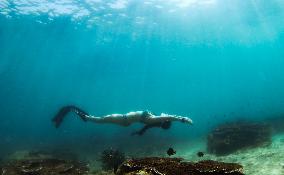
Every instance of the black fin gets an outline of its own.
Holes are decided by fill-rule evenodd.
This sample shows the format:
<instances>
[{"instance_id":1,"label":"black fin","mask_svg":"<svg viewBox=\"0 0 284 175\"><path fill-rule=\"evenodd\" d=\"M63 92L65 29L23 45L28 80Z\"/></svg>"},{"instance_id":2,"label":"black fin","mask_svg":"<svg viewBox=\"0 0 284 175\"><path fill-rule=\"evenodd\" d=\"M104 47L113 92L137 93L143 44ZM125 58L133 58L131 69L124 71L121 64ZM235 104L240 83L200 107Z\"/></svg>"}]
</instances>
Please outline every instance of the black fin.
<instances>
[{"instance_id":1,"label":"black fin","mask_svg":"<svg viewBox=\"0 0 284 175\"><path fill-rule=\"evenodd\" d=\"M82 120L85 121L86 121L86 115L88 115L87 113L75 106L65 106L60 109L56 115L52 120L55 124L55 127L58 128L61 124L66 115L70 112L74 112L78 115L79 115Z\"/></svg>"}]
</instances>

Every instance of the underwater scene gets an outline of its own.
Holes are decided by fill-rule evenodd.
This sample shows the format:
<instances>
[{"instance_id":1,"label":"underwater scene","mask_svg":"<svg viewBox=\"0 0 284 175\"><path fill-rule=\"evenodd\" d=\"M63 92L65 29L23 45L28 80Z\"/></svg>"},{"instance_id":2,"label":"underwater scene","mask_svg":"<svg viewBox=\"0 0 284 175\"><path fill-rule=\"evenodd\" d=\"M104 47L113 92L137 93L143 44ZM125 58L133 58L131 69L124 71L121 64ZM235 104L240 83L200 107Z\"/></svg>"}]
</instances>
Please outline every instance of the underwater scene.
<instances>
[{"instance_id":1,"label":"underwater scene","mask_svg":"<svg viewBox=\"0 0 284 175\"><path fill-rule=\"evenodd\" d=\"M7 175L245 175L284 175L284 0L105 0L0 0L0 175Z\"/></svg>"}]
</instances>

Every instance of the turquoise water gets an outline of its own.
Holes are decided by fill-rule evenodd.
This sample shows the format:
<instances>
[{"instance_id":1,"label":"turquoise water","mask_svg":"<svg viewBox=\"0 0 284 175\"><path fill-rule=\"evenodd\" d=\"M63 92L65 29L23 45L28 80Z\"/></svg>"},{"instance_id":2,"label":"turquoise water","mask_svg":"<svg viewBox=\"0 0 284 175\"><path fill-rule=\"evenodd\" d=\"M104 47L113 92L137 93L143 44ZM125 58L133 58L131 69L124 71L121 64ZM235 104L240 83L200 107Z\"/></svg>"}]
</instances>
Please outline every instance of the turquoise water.
<instances>
[{"instance_id":1,"label":"turquoise water","mask_svg":"<svg viewBox=\"0 0 284 175\"><path fill-rule=\"evenodd\" d=\"M1 149L12 151L19 149L40 148L65 144L75 149L93 149L94 145L100 147L119 146L133 142L134 147L142 143L164 142L169 141L168 146L175 140L187 141L203 136L216 124L241 118L250 119L260 119L282 114L284 103L284 1L278 0L234 0L230 1L222 0L148 0L144 1L126 0L103 1L99 0L61 0L57 1L47 0L0 0L0 7L0 123ZM131 111L148 109L158 114L162 112L190 117L194 122L193 126L175 123L169 132L158 129L149 130L142 138L131 137L130 132L143 126L138 124L126 128L118 126L84 123L74 116L67 118L61 128L55 129L50 120L61 106L70 104L77 105L91 114L99 116L114 113L126 113Z\"/></svg>"}]
</instances>

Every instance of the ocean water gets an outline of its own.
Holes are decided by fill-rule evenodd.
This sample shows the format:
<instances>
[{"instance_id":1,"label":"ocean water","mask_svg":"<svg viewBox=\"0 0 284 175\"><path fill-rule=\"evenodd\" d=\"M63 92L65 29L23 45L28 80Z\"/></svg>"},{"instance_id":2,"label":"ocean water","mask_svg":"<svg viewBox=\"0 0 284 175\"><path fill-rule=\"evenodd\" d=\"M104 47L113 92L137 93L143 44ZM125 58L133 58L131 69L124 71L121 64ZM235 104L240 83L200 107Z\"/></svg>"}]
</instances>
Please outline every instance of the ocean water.
<instances>
[{"instance_id":1,"label":"ocean water","mask_svg":"<svg viewBox=\"0 0 284 175\"><path fill-rule=\"evenodd\" d=\"M0 0L0 154L6 154L19 150L64 148L78 151L82 150L96 153L103 148L117 147L123 150L141 148L157 144L164 145L161 150L173 145L206 137L207 133L215 126L222 123L241 119L256 120L277 116L284 113L284 1L280 0L231 0L147 0L143 1L127 0ZM85 123L71 113L57 130L50 120L63 105L75 105L93 115L100 116L115 113L125 113L138 110L149 110L157 114L162 112L190 117L195 124L191 126L176 122L170 130L150 129L143 137L130 137L131 132L143 126L137 123L127 128L110 124Z\"/></svg>"}]
</instances>

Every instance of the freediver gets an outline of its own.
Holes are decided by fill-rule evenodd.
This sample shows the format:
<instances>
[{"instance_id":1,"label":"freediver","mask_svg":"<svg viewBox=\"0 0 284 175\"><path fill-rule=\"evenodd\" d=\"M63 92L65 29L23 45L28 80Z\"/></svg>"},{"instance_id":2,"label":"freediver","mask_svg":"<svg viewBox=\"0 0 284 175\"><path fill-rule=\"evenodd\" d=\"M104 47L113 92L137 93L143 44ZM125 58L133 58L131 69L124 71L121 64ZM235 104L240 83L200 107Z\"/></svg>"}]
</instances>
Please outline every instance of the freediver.
<instances>
[{"instance_id":1,"label":"freediver","mask_svg":"<svg viewBox=\"0 0 284 175\"><path fill-rule=\"evenodd\" d=\"M61 124L64 118L69 112L73 112L77 114L82 120L86 122L89 121L97 123L108 123L115 124L126 127L134 123L141 123L145 125L143 128L138 131L132 133L131 135L143 135L147 130L151 128L158 127L164 129L168 129L171 127L171 123L175 121L178 121L184 123L191 124L193 123L191 119L190 118L181 116L173 115L162 113L159 115L155 115L152 113L148 111L140 111L130 112L126 114L112 114L101 117L98 117L90 115L79 108L75 106L65 106L60 109L56 115L52 120L54 123L56 128L58 128Z\"/></svg>"}]
</instances>

